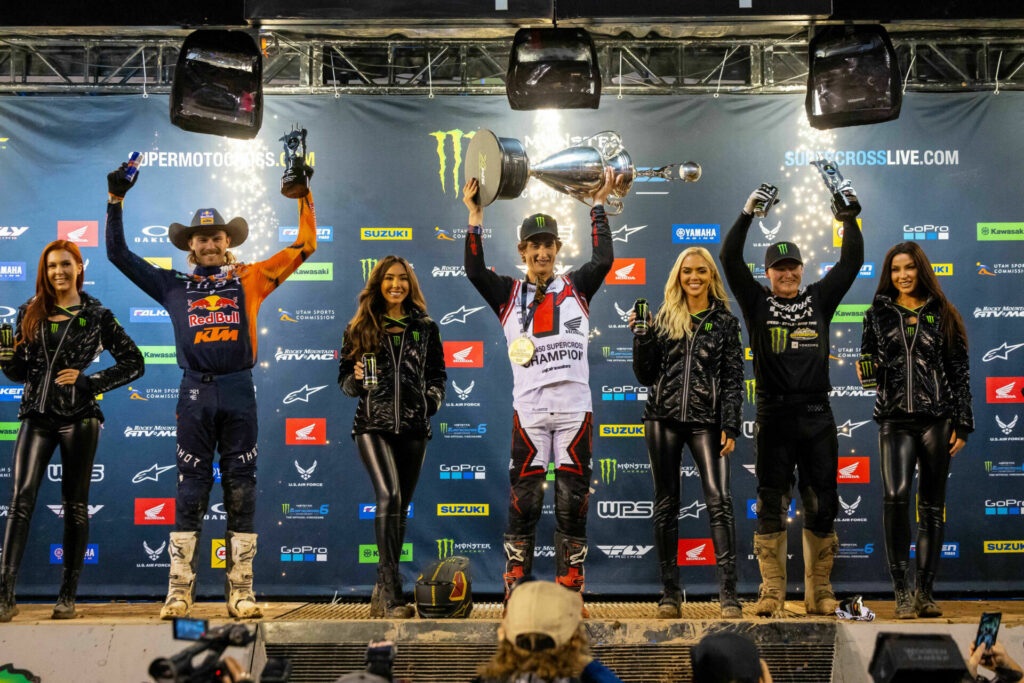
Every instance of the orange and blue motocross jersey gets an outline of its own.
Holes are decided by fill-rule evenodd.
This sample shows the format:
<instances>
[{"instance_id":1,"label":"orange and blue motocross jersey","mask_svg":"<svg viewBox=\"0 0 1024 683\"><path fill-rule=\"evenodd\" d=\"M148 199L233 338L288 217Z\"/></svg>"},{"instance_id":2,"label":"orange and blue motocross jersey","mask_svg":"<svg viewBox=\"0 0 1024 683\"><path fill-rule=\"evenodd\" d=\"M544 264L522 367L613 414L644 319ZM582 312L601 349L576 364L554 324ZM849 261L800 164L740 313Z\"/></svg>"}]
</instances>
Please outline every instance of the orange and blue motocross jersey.
<instances>
[{"instance_id":1,"label":"orange and blue motocross jersey","mask_svg":"<svg viewBox=\"0 0 1024 683\"><path fill-rule=\"evenodd\" d=\"M131 280L166 309L173 325L179 367L206 373L223 374L251 368L257 359L257 315L262 302L316 250L316 221L312 195L299 199L299 228L296 241L267 259L253 264L236 264L220 267L197 266L191 274L154 267L129 249L124 239L121 204L108 204L106 242L108 259Z\"/></svg>"}]
</instances>

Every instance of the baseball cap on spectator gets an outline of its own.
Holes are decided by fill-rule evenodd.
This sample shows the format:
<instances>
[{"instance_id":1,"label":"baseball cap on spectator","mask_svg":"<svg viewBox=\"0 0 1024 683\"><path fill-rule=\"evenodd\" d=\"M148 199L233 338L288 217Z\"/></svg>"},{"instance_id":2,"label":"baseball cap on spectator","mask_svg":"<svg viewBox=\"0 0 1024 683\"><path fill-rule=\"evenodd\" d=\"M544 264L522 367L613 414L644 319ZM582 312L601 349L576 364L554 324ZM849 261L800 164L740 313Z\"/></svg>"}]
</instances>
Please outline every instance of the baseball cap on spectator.
<instances>
[{"instance_id":1,"label":"baseball cap on spectator","mask_svg":"<svg viewBox=\"0 0 1024 683\"><path fill-rule=\"evenodd\" d=\"M577 631L582 617L583 604L580 594L551 581L534 580L519 584L512 592L508 600L503 626L505 638L519 648L529 650L540 650L560 647L568 642Z\"/></svg>"},{"instance_id":2,"label":"baseball cap on spectator","mask_svg":"<svg viewBox=\"0 0 1024 683\"><path fill-rule=\"evenodd\" d=\"M691 657L694 683L758 683L762 673L758 649L752 641L738 634L729 631L707 635L696 645L691 648Z\"/></svg>"}]
</instances>

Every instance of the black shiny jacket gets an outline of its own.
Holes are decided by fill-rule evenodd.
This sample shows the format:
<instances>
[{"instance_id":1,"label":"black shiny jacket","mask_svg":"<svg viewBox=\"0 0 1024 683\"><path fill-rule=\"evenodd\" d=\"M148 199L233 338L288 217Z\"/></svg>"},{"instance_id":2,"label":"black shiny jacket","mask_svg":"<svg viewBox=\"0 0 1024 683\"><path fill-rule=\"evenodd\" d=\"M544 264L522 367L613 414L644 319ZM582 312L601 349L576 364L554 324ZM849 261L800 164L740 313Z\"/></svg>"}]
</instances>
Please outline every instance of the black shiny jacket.
<instances>
[{"instance_id":1,"label":"black shiny jacket","mask_svg":"<svg viewBox=\"0 0 1024 683\"><path fill-rule=\"evenodd\" d=\"M343 342L338 383L344 393L360 399L356 410L352 433L381 432L431 437L430 418L442 405L445 394L446 375L443 349L437 324L423 312L413 309L408 327L399 335L384 333L376 353L378 386L368 391L354 375L355 359L346 358L351 349L347 328ZM397 346L391 341L394 336L400 336L400 342Z\"/></svg>"},{"instance_id":2,"label":"black shiny jacket","mask_svg":"<svg viewBox=\"0 0 1024 683\"><path fill-rule=\"evenodd\" d=\"M635 336L633 342L633 370L639 382L651 388L643 415L644 420L671 420L709 424L719 424L730 438L737 438L740 432L743 394L743 351L738 320L720 302L713 300L712 307L691 338L669 339L653 324L647 334Z\"/></svg>"},{"instance_id":3,"label":"black shiny jacket","mask_svg":"<svg viewBox=\"0 0 1024 683\"><path fill-rule=\"evenodd\" d=\"M22 343L22 320L27 310L28 302L19 307L16 322L16 347L13 359L0 363L0 369L12 381L26 384L18 415L19 421L32 413L71 419L95 417L103 421L103 415L95 399L96 395L104 393L141 377L144 372L144 359L138 348L109 310L88 293L80 292L82 306L68 326L54 353L47 349L45 343L47 321L42 322L33 342L29 344ZM103 350L109 351L116 361L115 365L89 375L84 373ZM70 385L56 385L54 379L60 371L69 368L79 369L81 373L75 383Z\"/></svg>"},{"instance_id":4,"label":"black shiny jacket","mask_svg":"<svg viewBox=\"0 0 1024 683\"><path fill-rule=\"evenodd\" d=\"M865 314L861 354L871 354L877 365L877 392L873 416L875 420L912 415L951 419L958 437L965 438L974 428L969 372L969 361L966 345L960 340L951 349L942 335L939 302L930 298L919 312L916 332L912 339L907 338L901 310L888 296L879 295Z\"/></svg>"}]
</instances>

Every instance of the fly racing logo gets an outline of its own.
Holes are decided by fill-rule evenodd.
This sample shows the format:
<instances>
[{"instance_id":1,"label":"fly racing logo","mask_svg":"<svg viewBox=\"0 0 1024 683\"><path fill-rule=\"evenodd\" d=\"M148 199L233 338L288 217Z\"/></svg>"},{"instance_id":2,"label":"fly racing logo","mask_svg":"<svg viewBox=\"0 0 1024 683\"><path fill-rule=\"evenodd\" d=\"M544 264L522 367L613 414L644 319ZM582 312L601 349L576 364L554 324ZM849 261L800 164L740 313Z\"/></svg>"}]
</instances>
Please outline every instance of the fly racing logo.
<instances>
[{"instance_id":1,"label":"fly racing logo","mask_svg":"<svg viewBox=\"0 0 1024 683\"><path fill-rule=\"evenodd\" d=\"M308 481L312 476L317 466L318 463L315 459L311 466L305 469L299 465L296 459L294 465L300 477L304 481Z\"/></svg>"},{"instance_id":2,"label":"fly racing logo","mask_svg":"<svg viewBox=\"0 0 1024 683\"><path fill-rule=\"evenodd\" d=\"M616 279L623 280L635 280L636 278L631 275L631 274L637 264L635 262L630 264L619 269L615 270L615 275Z\"/></svg>"},{"instance_id":3,"label":"fly racing logo","mask_svg":"<svg viewBox=\"0 0 1024 683\"><path fill-rule=\"evenodd\" d=\"M680 520L687 518L699 519L701 511L705 510L707 506L696 499L689 505L680 507L678 518Z\"/></svg>"},{"instance_id":4,"label":"fly racing logo","mask_svg":"<svg viewBox=\"0 0 1024 683\"><path fill-rule=\"evenodd\" d=\"M360 260L363 283L365 283L373 269L375 268L378 262L378 259L372 258L364 258Z\"/></svg>"},{"instance_id":5,"label":"fly racing logo","mask_svg":"<svg viewBox=\"0 0 1024 683\"><path fill-rule=\"evenodd\" d=\"M997 425L1004 435L1010 435L1013 431L1017 423L1019 415L1015 415L1011 421L1004 423L997 414L995 418Z\"/></svg>"},{"instance_id":6,"label":"fly racing logo","mask_svg":"<svg viewBox=\"0 0 1024 683\"><path fill-rule=\"evenodd\" d=\"M609 557L615 559L639 559L643 557L653 549L654 545L598 545L598 548Z\"/></svg>"},{"instance_id":7,"label":"fly racing logo","mask_svg":"<svg viewBox=\"0 0 1024 683\"><path fill-rule=\"evenodd\" d=\"M686 558L689 561L698 561L704 559L703 556L707 544L706 543L697 546L685 552Z\"/></svg>"},{"instance_id":8,"label":"fly racing logo","mask_svg":"<svg viewBox=\"0 0 1024 683\"><path fill-rule=\"evenodd\" d=\"M302 388L298 389L287 394L282 401L285 405L298 401L308 403L310 396L326 388L327 384L310 388L306 383Z\"/></svg>"},{"instance_id":9,"label":"fly racing logo","mask_svg":"<svg viewBox=\"0 0 1024 683\"><path fill-rule=\"evenodd\" d=\"M158 547L154 549L150 547L146 541L143 541L143 548L144 551L151 561L155 561L158 560L165 550L167 543L166 541L162 542Z\"/></svg>"},{"instance_id":10,"label":"fly racing logo","mask_svg":"<svg viewBox=\"0 0 1024 683\"><path fill-rule=\"evenodd\" d=\"M629 236L641 230L645 229L648 225L637 226L632 228L627 225L623 225L622 227L617 229L612 232L613 241L619 241L628 244Z\"/></svg>"},{"instance_id":11,"label":"fly racing logo","mask_svg":"<svg viewBox=\"0 0 1024 683\"><path fill-rule=\"evenodd\" d=\"M456 392L460 400L465 401L473 390L475 386L475 380L473 380L467 388L464 389L460 388L453 380L452 385Z\"/></svg>"},{"instance_id":12,"label":"fly racing logo","mask_svg":"<svg viewBox=\"0 0 1024 683\"><path fill-rule=\"evenodd\" d=\"M566 333L581 336L586 336L580 329L582 322L582 316L576 316L578 317L562 322Z\"/></svg>"},{"instance_id":13,"label":"fly racing logo","mask_svg":"<svg viewBox=\"0 0 1024 683\"><path fill-rule=\"evenodd\" d=\"M755 404L756 398L756 379L745 380L746 397L747 403L751 404Z\"/></svg>"},{"instance_id":14,"label":"fly racing logo","mask_svg":"<svg viewBox=\"0 0 1024 683\"><path fill-rule=\"evenodd\" d=\"M27 226L0 226L0 239L16 239L25 233L30 228Z\"/></svg>"},{"instance_id":15,"label":"fly racing logo","mask_svg":"<svg viewBox=\"0 0 1024 683\"><path fill-rule=\"evenodd\" d=\"M787 345L789 334L789 329L782 327L769 327L771 349L773 353L780 354L784 351ZM781 247L786 245L777 245Z\"/></svg>"},{"instance_id":16,"label":"fly racing logo","mask_svg":"<svg viewBox=\"0 0 1024 683\"><path fill-rule=\"evenodd\" d=\"M989 350L983 357L983 362L990 362L997 359L1004 360L1008 360L1008 354L1024 346L1024 343L1010 345L1004 342L999 347Z\"/></svg>"},{"instance_id":17,"label":"fly racing logo","mask_svg":"<svg viewBox=\"0 0 1024 683\"><path fill-rule=\"evenodd\" d=\"M175 465L163 466L162 467L155 463L152 466L135 474L132 480L132 484L138 484L147 481L158 481L160 474L175 468Z\"/></svg>"},{"instance_id":18,"label":"fly racing logo","mask_svg":"<svg viewBox=\"0 0 1024 683\"><path fill-rule=\"evenodd\" d=\"M451 173L451 185L453 193L453 198L458 198L459 192L460 169L463 157L462 145L464 141L468 141L475 135L475 131L464 132L460 128L444 131L435 131L428 134L436 140L436 153L438 161L438 171L442 192L447 195L447 188L446 184L449 162L449 148L451 152L452 164Z\"/></svg>"},{"instance_id":19,"label":"fly racing logo","mask_svg":"<svg viewBox=\"0 0 1024 683\"><path fill-rule=\"evenodd\" d=\"M617 468L617 459L599 459L601 481L606 485L612 483L616 480Z\"/></svg>"},{"instance_id":20,"label":"fly racing logo","mask_svg":"<svg viewBox=\"0 0 1024 683\"><path fill-rule=\"evenodd\" d=\"M859 496L853 503L846 503L840 495L839 497L839 501L845 515L852 516L856 511L862 500L862 496ZM855 463L854 468L858 463Z\"/></svg>"},{"instance_id":21,"label":"fly racing logo","mask_svg":"<svg viewBox=\"0 0 1024 683\"><path fill-rule=\"evenodd\" d=\"M65 515L65 506L62 504L51 504L46 506L59 518L63 519ZM100 510L105 506L100 504L98 505L87 505L87 513L89 520Z\"/></svg>"},{"instance_id":22,"label":"fly racing logo","mask_svg":"<svg viewBox=\"0 0 1024 683\"><path fill-rule=\"evenodd\" d=\"M839 436L844 436L848 438L852 438L852 432L856 429L871 421L867 420L858 422L853 422L849 419L843 424L837 426L837 431Z\"/></svg>"},{"instance_id":23,"label":"fly racing logo","mask_svg":"<svg viewBox=\"0 0 1024 683\"><path fill-rule=\"evenodd\" d=\"M483 309L484 306L469 308L462 304L458 310L447 313L440 319L439 324L444 325L458 322L459 323L465 323L468 316Z\"/></svg>"},{"instance_id":24,"label":"fly racing logo","mask_svg":"<svg viewBox=\"0 0 1024 683\"><path fill-rule=\"evenodd\" d=\"M769 243L773 241L777 235L781 227L781 220L779 220L774 228L769 228L764 225L763 221L759 221L759 227L764 237Z\"/></svg>"},{"instance_id":25,"label":"fly racing logo","mask_svg":"<svg viewBox=\"0 0 1024 683\"><path fill-rule=\"evenodd\" d=\"M161 438L165 437L174 438L177 436L176 431L176 427L172 426L152 425L131 425L124 428L124 437L135 438Z\"/></svg>"},{"instance_id":26,"label":"fly racing logo","mask_svg":"<svg viewBox=\"0 0 1024 683\"><path fill-rule=\"evenodd\" d=\"M165 503L161 503L157 505L144 510L144 519L147 521L164 521L163 512L167 504Z\"/></svg>"}]
</instances>

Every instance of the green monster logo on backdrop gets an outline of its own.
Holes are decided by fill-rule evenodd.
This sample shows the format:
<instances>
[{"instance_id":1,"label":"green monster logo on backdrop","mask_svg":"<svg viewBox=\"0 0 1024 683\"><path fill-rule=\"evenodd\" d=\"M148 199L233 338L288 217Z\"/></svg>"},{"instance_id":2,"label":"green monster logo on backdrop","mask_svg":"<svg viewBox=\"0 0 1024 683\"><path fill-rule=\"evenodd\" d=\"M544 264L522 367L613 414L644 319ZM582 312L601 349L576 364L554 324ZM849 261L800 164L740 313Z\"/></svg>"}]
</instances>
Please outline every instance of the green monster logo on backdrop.
<instances>
[{"instance_id":1,"label":"green monster logo on backdrop","mask_svg":"<svg viewBox=\"0 0 1024 683\"><path fill-rule=\"evenodd\" d=\"M448 538L443 539L437 539L436 541L438 549L438 559L443 559L452 556L454 552L454 539Z\"/></svg>"},{"instance_id":2,"label":"green monster logo on backdrop","mask_svg":"<svg viewBox=\"0 0 1024 683\"><path fill-rule=\"evenodd\" d=\"M370 258L360 259L362 274L362 278L365 283L373 269L378 264L378 259Z\"/></svg>"},{"instance_id":3,"label":"green monster logo on backdrop","mask_svg":"<svg viewBox=\"0 0 1024 683\"><path fill-rule=\"evenodd\" d=\"M746 396L747 402L751 404L755 404L756 394L756 379L745 380Z\"/></svg>"},{"instance_id":4,"label":"green monster logo on backdrop","mask_svg":"<svg viewBox=\"0 0 1024 683\"><path fill-rule=\"evenodd\" d=\"M771 348L774 353L779 354L784 351L788 341L789 332L788 328L778 327L770 327L769 329L771 337Z\"/></svg>"},{"instance_id":5,"label":"green monster logo on backdrop","mask_svg":"<svg viewBox=\"0 0 1024 683\"><path fill-rule=\"evenodd\" d=\"M447 141L450 137L453 162L452 167L452 185L455 199L459 197L459 173L462 162L462 141L470 139L475 135L475 130L467 133L459 129L445 131L436 131L428 134L437 140L436 152L438 159L438 171L442 192L447 194L446 183L446 173L448 166L448 148Z\"/></svg>"},{"instance_id":6,"label":"green monster logo on backdrop","mask_svg":"<svg viewBox=\"0 0 1024 683\"><path fill-rule=\"evenodd\" d=\"M601 471L601 479L604 484L609 484L615 481L617 470L617 459L601 459L599 460Z\"/></svg>"}]
</instances>

